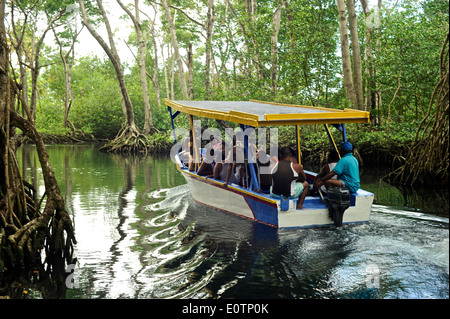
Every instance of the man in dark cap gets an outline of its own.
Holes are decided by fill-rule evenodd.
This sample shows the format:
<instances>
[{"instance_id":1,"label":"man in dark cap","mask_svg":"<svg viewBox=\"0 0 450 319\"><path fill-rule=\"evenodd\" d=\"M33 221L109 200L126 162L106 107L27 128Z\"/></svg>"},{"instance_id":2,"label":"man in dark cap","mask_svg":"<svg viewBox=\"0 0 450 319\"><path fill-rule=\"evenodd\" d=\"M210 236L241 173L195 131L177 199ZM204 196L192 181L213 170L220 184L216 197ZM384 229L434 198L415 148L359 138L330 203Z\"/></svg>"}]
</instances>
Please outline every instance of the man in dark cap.
<instances>
[{"instance_id":1,"label":"man in dark cap","mask_svg":"<svg viewBox=\"0 0 450 319\"><path fill-rule=\"evenodd\" d=\"M359 171L359 165L357 159L353 155L353 149L351 143L347 142L341 142L341 148L343 152L343 155L331 172L323 177L318 179L317 183L318 187L324 184L328 188L333 186L336 187L347 187L352 193L356 193L360 186ZM337 179L331 179L331 178L337 174Z\"/></svg>"}]
</instances>

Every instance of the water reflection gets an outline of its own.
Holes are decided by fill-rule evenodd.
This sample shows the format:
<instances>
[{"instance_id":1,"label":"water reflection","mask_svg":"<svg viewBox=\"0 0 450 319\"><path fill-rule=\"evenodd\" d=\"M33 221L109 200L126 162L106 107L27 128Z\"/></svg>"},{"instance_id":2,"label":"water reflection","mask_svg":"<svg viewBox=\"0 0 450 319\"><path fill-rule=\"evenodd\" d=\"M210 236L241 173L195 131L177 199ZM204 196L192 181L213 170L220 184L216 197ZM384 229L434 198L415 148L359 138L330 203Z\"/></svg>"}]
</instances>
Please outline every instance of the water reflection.
<instances>
[{"instance_id":1,"label":"water reflection","mask_svg":"<svg viewBox=\"0 0 450 319\"><path fill-rule=\"evenodd\" d=\"M0 286L18 287L16 281L28 282L28 297L33 298L248 298L448 298L448 215L430 214L420 208L421 195L417 196L412 207L407 194L380 181L384 172L364 172L363 186L377 195L369 224L322 229L279 230L197 204L192 198L183 178L168 157L124 157L100 153L92 145L76 146L49 146L48 150L55 172L73 219L78 242L75 253L78 258L75 288L68 289L61 295L56 295L43 285L33 289L34 280L30 273L12 276L15 281L8 284L3 281ZM26 178L42 191L42 183L32 145L22 149L21 161ZM448 198L433 197L440 203L432 207L448 206ZM24 296L21 290L13 298Z\"/></svg>"}]
</instances>

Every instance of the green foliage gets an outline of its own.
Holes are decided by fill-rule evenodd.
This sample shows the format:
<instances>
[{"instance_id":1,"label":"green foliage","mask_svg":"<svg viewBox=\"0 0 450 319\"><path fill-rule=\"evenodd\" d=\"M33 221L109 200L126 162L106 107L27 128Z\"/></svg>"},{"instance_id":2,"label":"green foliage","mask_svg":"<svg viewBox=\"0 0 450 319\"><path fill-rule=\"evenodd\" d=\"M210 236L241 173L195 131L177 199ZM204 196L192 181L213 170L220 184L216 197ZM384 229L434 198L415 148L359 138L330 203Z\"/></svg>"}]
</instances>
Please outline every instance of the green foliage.
<instances>
[{"instance_id":1,"label":"green foliage","mask_svg":"<svg viewBox=\"0 0 450 319\"><path fill-rule=\"evenodd\" d=\"M443 40L448 30L448 0L431 0L427 1L405 1L402 7L395 10L391 13L382 15L381 28L376 31L379 45L376 49L375 67L377 71L376 81L378 85L378 90L383 92L383 104L382 115L386 118L388 114L388 105L392 100L391 111L395 123L405 121L421 119L428 109L429 100L437 81L439 73L439 55ZM401 86L394 100L394 93L398 86L399 77ZM447 8L446 12L442 10L443 5Z\"/></svg>"},{"instance_id":2,"label":"green foliage","mask_svg":"<svg viewBox=\"0 0 450 319\"><path fill-rule=\"evenodd\" d=\"M280 1L266 0L257 2L257 12L250 16L244 1L230 1L237 16L222 2L216 2L212 47L216 65L209 98L215 100L245 100L254 99L337 108L341 109L348 106L342 84L337 13L335 0L290 1L288 7L282 9L281 24L278 36L277 91L273 92L270 68L272 63L271 42L273 14ZM404 0L392 8L393 3L386 3L381 13L381 26L373 33L375 79L376 87L372 88L381 94L382 102L380 109L372 109L372 115L380 114L382 126L374 127L368 125L348 126L349 135L357 146L369 149L405 148L413 138L417 125L427 111L430 98L439 73L439 53L443 37L448 30L448 0L428 0L420 1ZM110 138L116 135L124 122L118 85L111 62L94 57L76 59L72 77L74 97L69 118L76 128L101 138ZM66 131L62 126L64 85L59 57L46 52L46 63L50 65L42 74L39 85L41 99L38 106L37 123L42 131ZM204 59L206 48L200 35L205 30L177 11L175 23L180 47L185 48L190 42L194 47L193 89L195 100L206 100ZM149 79L149 92L154 126L162 133L150 137L157 148L166 143L171 127L165 106L158 107L153 87ZM137 62L127 69L126 82L133 105L138 127L143 128L144 109ZM176 0L169 3L180 8L202 24L206 22L206 1ZM303 144L308 148L329 148L329 142L321 127L302 128ZM174 62L167 58L167 46L164 51L165 61L159 60L159 81L162 99L166 96L163 63L168 67ZM148 73L153 74L153 53L155 49L149 35L146 39L147 54L146 59ZM155 30L165 44L171 41L164 15L159 12L162 24ZM363 60L366 43L366 28L363 15L359 10L359 33ZM292 128L279 131L284 144L293 144ZM182 99L178 76L175 62L174 99ZM128 41L131 46L138 47L133 33ZM188 126L181 115L177 120L177 125ZM142 15L144 29L147 33L149 23ZM364 83L368 83L367 74L363 72ZM401 84L395 97L399 78ZM53 1L54 6L65 2Z\"/></svg>"},{"instance_id":3,"label":"green foliage","mask_svg":"<svg viewBox=\"0 0 450 319\"><path fill-rule=\"evenodd\" d=\"M35 123L37 128L39 132L49 134L62 135L67 135L70 131L69 129L64 127L63 123L64 121L64 111L61 104L60 105L50 98L49 100L45 99L46 100L42 100L40 106L38 106L38 110Z\"/></svg>"},{"instance_id":4,"label":"green foliage","mask_svg":"<svg viewBox=\"0 0 450 319\"><path fill-rule=\"evenodd\" d=\"M120 129L123 122L123 115L121 107L121 99L114 71L109 61L102 61L97 58L86 57L81 59L78 64L73 67L73 84L74 99L71 111L71 118L75 127L100 138L111 138L115 136Z\"/></svg>"},{"instance_id":5,"label":"green foliage","mask_svg":"<svg viewBox=\"0 0 450 319\"><path fill-rule=\"evenodd\" d=\"M152 152L162 152L169 151L173 144L174 143L172 133L171 131L167 131L165 132L158 132L147 136L150 142L148 144L151 151Z\"/></svg>"}]
</instances>

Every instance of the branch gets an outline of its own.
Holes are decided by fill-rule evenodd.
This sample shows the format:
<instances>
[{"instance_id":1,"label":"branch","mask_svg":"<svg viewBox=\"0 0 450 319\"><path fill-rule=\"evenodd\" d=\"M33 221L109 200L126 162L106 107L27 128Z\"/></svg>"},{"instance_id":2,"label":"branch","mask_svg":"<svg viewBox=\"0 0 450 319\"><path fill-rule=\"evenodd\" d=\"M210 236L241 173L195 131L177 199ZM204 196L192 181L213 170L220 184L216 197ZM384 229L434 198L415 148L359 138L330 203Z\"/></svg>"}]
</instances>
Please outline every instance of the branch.
<instances>
[{"instance_id":1,"label":"branch","mask_svg":"<svg viewBox=\"0 0 450 319\"><path fill-rule=\"evenodd\" d=\"M83 21L83 23L91 34L97 41L104 50L105 52L113 63L113 65L119 60L117 55L115 51L111 48L108 45L101 37L96 31L90 22L87 15L84 5L83 0L78 0Z\"/></svg>"},{"instance_id":2,"label":"branch","mask_svg":"<svg viewBox=\"0 0 450 319\"><path fill-rule=\"evenodd\" d=\"M124 40L123 40L125 44L130 51L130 52L133 56L136 62L138 62L138 59L131 48L130 47L128 43ZM146 75L153 81L154 80L153 78L147 70L145 70Z\"/></svg>"},{"instance_id":3,"label":"branch","mask_svg":"<svg viewBox=\"0 0 450 319\"><path fill-rule=\"evenodd\" d=\"M205 25L197 21L192 18L185 12L181 9L172 5L168 5L168 7L172 8L179 11L184 15L190 20L196 24L200 26L205 29ZM160 6L164 6L162 4L155 1L150 0L150 2L152 2Z\"/></svg>"}]
</instances>

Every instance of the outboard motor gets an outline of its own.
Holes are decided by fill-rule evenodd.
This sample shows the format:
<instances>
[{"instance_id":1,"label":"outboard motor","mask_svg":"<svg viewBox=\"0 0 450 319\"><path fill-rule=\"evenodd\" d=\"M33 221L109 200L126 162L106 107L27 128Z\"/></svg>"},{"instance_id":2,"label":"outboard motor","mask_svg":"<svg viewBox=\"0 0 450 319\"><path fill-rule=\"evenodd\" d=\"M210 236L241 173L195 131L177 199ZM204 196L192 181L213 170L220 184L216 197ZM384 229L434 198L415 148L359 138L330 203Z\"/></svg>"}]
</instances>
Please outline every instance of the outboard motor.
<instances>
[{"instance_id":1,"label":"outboard motor","mask_svg":"<svg viewBox=\"0 0 450 319\"><path fill-rule=\"evenodd\" d=\"M329 211L329 216L333 221L335 226L338 227L342 225L343 217L345 211L350 205L350 189L343 187L329 187L327 195L327 199Z\"/></svg>"}]
</instances>

